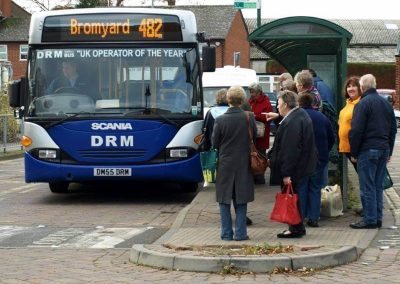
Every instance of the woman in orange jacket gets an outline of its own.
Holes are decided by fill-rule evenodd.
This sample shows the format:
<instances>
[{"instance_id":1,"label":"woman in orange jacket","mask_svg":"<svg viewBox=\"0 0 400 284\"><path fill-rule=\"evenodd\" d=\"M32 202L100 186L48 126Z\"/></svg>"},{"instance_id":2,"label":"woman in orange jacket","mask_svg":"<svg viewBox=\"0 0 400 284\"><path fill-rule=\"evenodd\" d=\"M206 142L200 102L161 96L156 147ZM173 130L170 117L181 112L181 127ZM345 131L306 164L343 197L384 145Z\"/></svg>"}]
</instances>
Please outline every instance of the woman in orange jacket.
<instances>
[{"instance_id":1,"label":"woman in orange jacket","mask_svg":"<svg viewBox=\"0 0 400 284\"><path fill-rule=\"evenodd\" d=\"M346 156L352 163L357 172L357 167L356 163L353 163L350 158L350 151L349 134L351 127L351 123L353 115L353 111L356 104L360 101L362 92L360 88L359 77L351 77L346 80L343 92L346 99L346 104L340 112L339 117L338 125L339 125L338 135L339 141L339 152L345 154Z\"/></svg>"}]
</instances>

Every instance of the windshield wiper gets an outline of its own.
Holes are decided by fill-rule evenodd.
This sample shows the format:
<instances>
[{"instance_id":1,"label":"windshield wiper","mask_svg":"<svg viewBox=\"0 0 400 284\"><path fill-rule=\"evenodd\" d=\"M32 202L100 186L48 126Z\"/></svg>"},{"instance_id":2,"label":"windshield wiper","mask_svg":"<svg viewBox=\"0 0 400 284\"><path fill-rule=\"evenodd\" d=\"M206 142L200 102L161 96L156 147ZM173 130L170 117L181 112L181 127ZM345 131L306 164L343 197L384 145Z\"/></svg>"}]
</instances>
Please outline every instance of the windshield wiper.
<instances>
[{"instance_id":1,"label":"windshield wiper","mask_svg":"<svg viewBox=\"0 0 400 284\"><path fill-rule=\"evenodd\" d=\"M163 121L168 123L177 127L179 127L179 125L177 123L166 116L157 112L152 112L150 111L154 109L148 109L148 113L143 112L143 114L150 115L150 116L154 116L157 118L161 118ZM128 112L124 115L127 116L137 114L137 112ZM166 110L160 109L155 109L153 110L159 110L164 111ZM146 108L141 108L144 110L146 110ZM166 111L170 112L169 110Z\"/></svg>"},{"instance_id":2,"label":"windshield wiper","mask_svg":"<svg viewBox=\"0 0 400 284\"><path fill-rule=\"evenodd\" d=\"M176 122L161 114L159 114L157 113L156 115L164 120L164 122L168 122L168 123L177 127L178 129L179 127L179 126Z\"/></svg>"},{"instance_id":3,"label":"windshield wiper","mask_svg":"<svg viewBox=\"0 0 400 284\"><path fill-rule=\"evenodd\" d=\"M66 117L60 120L56 121L53 122L49 124L44 127L46 129L48 129L52 127L60 124L66 121L71 120L71 119L79 116L85 114L89 115L93 115L95 113L89 112L78 112L80 113L75 113L72 115ZM67 112L66 114L68 114Z\"/></svg>"}]
</instances>

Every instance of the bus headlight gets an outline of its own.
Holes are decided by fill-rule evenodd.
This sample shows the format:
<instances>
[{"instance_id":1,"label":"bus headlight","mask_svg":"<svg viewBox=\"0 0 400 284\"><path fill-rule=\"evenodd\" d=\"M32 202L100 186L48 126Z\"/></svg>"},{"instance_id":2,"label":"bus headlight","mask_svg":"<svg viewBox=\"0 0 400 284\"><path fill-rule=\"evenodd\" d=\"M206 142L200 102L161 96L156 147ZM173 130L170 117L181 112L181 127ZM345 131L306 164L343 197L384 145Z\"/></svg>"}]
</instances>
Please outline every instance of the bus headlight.
<instances>
[{"instance_id":1,"label":"bus headlight","mask_svg":"<svg viewBox=\"0 0 400 284\"><path fill-rule=\"evenodd\" d=\"M43 161L55 163L60 163L61 159L60 150L56 149L42 148L40 149L36 148L29 151L29 153L35 158Z\"/></svg>"},{"instance_id":2,"label":"bus headlight","mask_svg":"<svg viewBox=\"0 0 400 284\"><path fill-rule=\"evenodd\" d=\"M55 150L45 149L41 149L40 151L39 149L38 155L39 159L56 159L57 157L57 151Z\"/></svg>"},{"instance_id":3,"label":"bus headlight","mask_svg":"<svg viewBox=\"0 0 400 284\"><path fill-rule=\"evenodd\" d=\"M187 158L188 156L188 150L186 149L171 149L169 152L170 159L171 158Z\"/></svg>"}]
</instances>

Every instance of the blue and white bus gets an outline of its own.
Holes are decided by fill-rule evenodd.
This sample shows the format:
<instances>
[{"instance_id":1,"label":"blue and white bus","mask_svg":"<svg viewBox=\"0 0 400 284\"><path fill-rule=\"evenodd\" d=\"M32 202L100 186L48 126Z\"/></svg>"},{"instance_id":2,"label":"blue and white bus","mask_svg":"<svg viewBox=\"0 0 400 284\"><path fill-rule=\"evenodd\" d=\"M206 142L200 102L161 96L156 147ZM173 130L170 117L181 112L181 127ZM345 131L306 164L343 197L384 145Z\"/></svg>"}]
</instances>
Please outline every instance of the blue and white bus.
<instances>
[{"instance_id":1,"label":"blue and white bus","mask_svg":"<svg viewBox=\"0 0 400 284\"><path fill-rule=\"evenodd\" d=\"M201 133L203 114L203 102L199 43L204 36L197 32L195 16L192 12L168 9L134 8L95 8L51 11L32 14L30 29L27 77L10 86L10 105L17 108L23 120L24 133L21 141L25 149L25 182L48 182L51 192L68 192L69 183L112 180L135 180L168 181L181 183L189 190L195 190L202 177L196 139ZM215 68L215 54L211 47L203 54L203 71L209 71ZM66 80L68 69L74 69L75 75Z\"/></svg>"}]
</instances>

